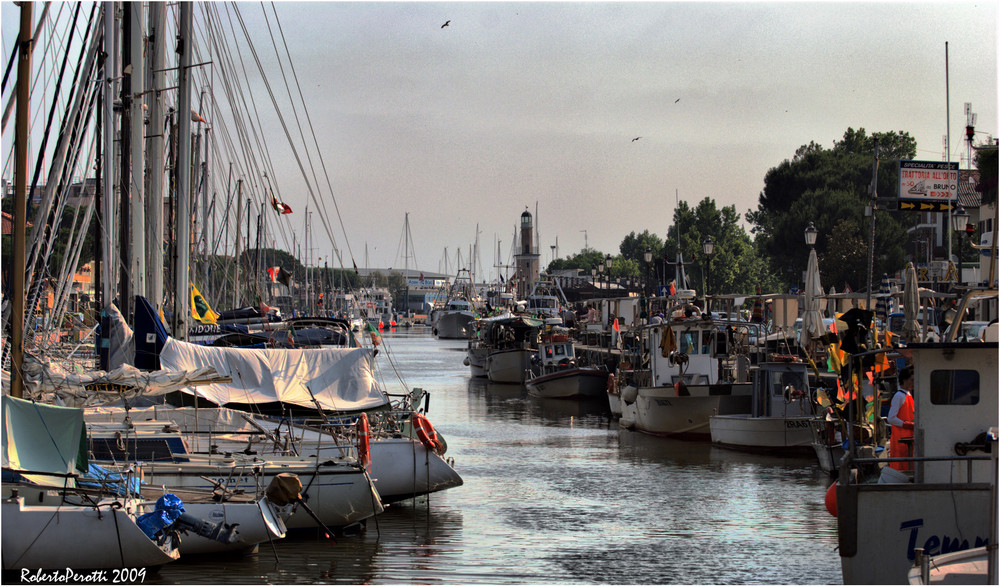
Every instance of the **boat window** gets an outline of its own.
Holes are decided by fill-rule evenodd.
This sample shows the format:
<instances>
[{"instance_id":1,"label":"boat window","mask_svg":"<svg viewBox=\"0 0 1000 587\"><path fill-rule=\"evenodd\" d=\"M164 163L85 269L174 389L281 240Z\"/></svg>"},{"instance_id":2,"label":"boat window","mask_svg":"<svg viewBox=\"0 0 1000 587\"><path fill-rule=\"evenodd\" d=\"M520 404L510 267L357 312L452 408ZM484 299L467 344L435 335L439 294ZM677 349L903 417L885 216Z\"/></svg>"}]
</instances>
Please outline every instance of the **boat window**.
<instances>
[{"instance_id":1,"label":"boat window","mask_svg":"<svg viewBox=\"0 0 1000 587\"><path fill-rule=\"evenodd\" d=\"M679 341L679 348L681 353L689 355L693 354L697 354L698 348L698 331L685 331L680 334Z\"/></svg>"},{"instance_id":2,"label":"boat window","mask_svg":"<svg viewBox=\"0 0 1000 587\"><path fill-rule=\"evenodd\" d=\"M709 354L711 349L712 341L712 330L703 330L702 333L701 354Z\"/></svg>"},{"instance_id":3,"label":"boat window","mask_svg":"<svg viewBox=\"0 0 1000 587\"><path fill-rule=\"evenodd\" d=\"M931 372L930 381L930 398L933 405L975 405L979 404L980 386L979 372L975 370L936 370Z\"/></svg>"},{"instance_id":4,"label":"boat window","mask_svg":"<svg viewBox=\"0 0 1000 587\"><path fill-rule=\"evenodd\" d=\"M545 352L546 358L552 358L553 356L553 347L545 347Z\"/></svg>"}]
</instances>

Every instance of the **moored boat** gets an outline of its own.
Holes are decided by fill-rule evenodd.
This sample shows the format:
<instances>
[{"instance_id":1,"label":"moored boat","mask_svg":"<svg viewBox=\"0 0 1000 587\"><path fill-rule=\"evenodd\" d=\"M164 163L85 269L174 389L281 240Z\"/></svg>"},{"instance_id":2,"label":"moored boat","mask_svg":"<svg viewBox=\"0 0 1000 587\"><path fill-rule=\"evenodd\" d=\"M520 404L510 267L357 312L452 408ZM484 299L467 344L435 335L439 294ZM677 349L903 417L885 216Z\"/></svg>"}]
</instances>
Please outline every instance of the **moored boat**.
<instances>
[{"instance_id":1,"label":"moored boat","mask_svg":"<svg viewBox=\"0 0 1000 587\"><path fill-rule=\"evenodd\" d=\"M530 395L545 398L598 398L605 397L609 372L595 367L578 366L573 343L566 334L551 334L542 336L537 356L537 365L533 365L526 377L525 385Z\"/></svg>"}]
</instances>

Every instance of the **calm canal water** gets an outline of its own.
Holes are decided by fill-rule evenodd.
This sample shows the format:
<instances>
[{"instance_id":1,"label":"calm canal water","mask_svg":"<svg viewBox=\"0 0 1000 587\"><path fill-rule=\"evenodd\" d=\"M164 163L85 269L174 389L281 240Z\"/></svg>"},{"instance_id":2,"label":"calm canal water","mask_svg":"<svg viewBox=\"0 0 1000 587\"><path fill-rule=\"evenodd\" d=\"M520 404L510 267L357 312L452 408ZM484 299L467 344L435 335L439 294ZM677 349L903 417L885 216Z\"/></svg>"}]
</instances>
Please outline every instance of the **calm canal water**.
<instances>
[{"instance_id":1,"label":"calm canal water","mask_svg":"<svg viewBox=\"0 0 1000 587\"><path fill-rule=\"evenodd\" d=\"M835 521L822 504L829 479L812 458L762 456L727 450L709 444L656 438L620 429L604 405L532 399L520 386L492 384L470 377L462 341L438 341L423 327L384 334L384 339L400 375L409 387L423 387L431 392L429 417L448 442L448 453L465 482L464 486L392 506L360 535L338 537L335 543L305 536L261 546L257 555L239 558L180 561L162 568L151 582L185 584L366 583L389 584L841 584ZM402 389L382 356L381 373L392 393Z\"/></svg>"}]
</instances>

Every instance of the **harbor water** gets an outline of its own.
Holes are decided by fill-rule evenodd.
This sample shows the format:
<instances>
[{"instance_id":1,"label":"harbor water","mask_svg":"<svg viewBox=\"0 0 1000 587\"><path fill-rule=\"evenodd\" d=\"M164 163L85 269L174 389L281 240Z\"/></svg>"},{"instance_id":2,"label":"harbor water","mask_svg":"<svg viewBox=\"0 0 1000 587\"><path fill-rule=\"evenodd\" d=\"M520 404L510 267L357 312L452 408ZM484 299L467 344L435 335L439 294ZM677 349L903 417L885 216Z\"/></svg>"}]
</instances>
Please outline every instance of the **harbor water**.
<instances>
[{"instance_id":1,"label":"harbor water","mask_svg":"<svg viewBox=\"0 0 1000 587\"><path fill-rule=\"evenodd\" d=\"M431 393L428 416L448 442L448 453L465 482L461 487L392 505L362 532L328 540L316 534L261 545L258 553L242 557L186 559L164 567L145 581L166 584L257 584L318 583L365 584L841 584L835 519L824 508L824 492L831 481L812 458L771 456L732 451L704 443L657 438L621 429L604 404L532 398L521 386L494 384L470 377L463 341L436 340L425 327L386 331L382 339L397 371L380 355L380 373L389 391L401 391L400 377L408 387L422 387Z\"/></svg>"}]
</instances>

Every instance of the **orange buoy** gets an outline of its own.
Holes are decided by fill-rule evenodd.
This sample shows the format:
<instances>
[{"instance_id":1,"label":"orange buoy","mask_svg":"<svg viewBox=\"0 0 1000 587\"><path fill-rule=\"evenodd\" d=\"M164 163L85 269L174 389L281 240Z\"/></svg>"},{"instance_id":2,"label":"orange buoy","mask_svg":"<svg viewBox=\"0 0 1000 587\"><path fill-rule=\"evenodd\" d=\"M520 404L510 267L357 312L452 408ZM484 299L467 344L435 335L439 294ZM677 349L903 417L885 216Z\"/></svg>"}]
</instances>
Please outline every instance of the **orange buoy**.
<instances>
[{"instance_id":1,"label":"orange buoy","mask_svg":"<svg viewBox=\"0 0 1000 587\"><path fill-rule=\"evenodd\" d=\"M442 448L437 434L429 420L424 414L415 411L412 417L412 424L416 431L418 437L423 444L436 452Z\"/></svg>"},{"instance_id":2,"label":"orange buoy","mask_svg":"<svg viewBox=\"0 0 1000 587\"><path fill-rule=\"evenodd\" d=\"M825 505L828 511L832 516L837 517L837 497L836 492L837 482L835 482L827 489L825 496Z\"/></svg>"},{"instance_id":3,"label":"orange buoy","mask_svg":"<svg viewBox=\"0 0 1000 587\"><path fill-rule=\"evenodd\" d=\"M366 413L362 412L357 422L358 450L358 460L361 465L366 468L370 465L371 461L370 446L370 430L368 418Z\"/></svg>"}]
</instances>

